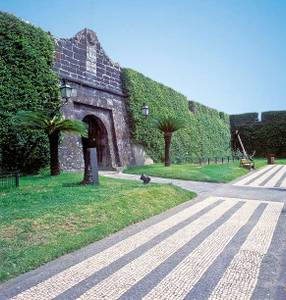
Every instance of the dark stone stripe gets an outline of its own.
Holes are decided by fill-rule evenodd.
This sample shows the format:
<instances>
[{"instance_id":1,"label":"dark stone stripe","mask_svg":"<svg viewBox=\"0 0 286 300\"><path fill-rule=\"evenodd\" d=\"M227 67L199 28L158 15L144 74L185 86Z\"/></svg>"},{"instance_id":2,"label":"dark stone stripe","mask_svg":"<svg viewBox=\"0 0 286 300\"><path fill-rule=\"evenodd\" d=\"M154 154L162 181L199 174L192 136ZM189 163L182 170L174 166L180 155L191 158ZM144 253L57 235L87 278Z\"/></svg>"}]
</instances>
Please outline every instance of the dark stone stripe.
<instances>
[{"instance_id":1,"label":"dark stone stripe","mask_svg":"<svg viewBox=\"0 0 286 300\"><path fill-rule=\"evenodd\" d=\"M261 203L254 212L249 220L237 233L231 240L228 244L223 251L212 264L197 283L191 290L185 298L185 300L199 300L208 299L214 289L230 264L235 255L237 254L241 246L253 228L257 223L267 205L266 203Z\"/></svg>"},{"instance_id":2,"label":"dark stone stripe","mask_svg":"<svg viewBox=\"0 0 286 300\"><path fill-rule=\"evenodd\" d=\"M286 177L286 169L284 173L280 178L279 180L275 185L275 187L280 187L282 183Z\"/></svg>"},{"instance_id":3,"label":"dark stone stripe","mask_svg":"<svg viewBox=\"0 0 286 300\"><path fill-rule=\"evenodd\" d=\"M259 186L263 186L273 177L284 167L282 166L280 166L275 172L268 177L261 183L260 182Z\"/></svg>"},{"instance_id":4,"label":"dark stone stripe","mask_svg":"<svg viewBox=\"0 0 286 300\"><path fill-rule=\"evenodd\" d=\"M75 299L84 293L92 287L105 279L115 272L129 263L143 254L147 251L179 230L193 222L223 202L223 200L219 200L214 202L187 219L168 229L132 251L123 256L106 267L96 272L89 277L67 290L55 298L54 299L60 300Z\"/></svg>"},{"instance_id":5,"label":"dark stone stripe","mask_svg":"<svg viewBox=\"0 0 286 300\"><path fill-rule=\"evenodd\" d=\"M266 170L257 176L251 179L244 184L245 185L247 185L253 182L264 175L265 174L271 171L275 166L274 164L272 167Z\"/></svg>"},{"instance_id":6,"label":"dark stone stripe","mask_svg":"<svg viewBox=\"0 0 286 300\"><path fill-rule=\"evenodd\" d=\"M286 300L286 292L285 288L286 278L286 252L285 241L284 237L286 236L286 210L285 203L277 223L270 246L267 253L263 258L261 265L257 283L255 288L251 299L265 299Z\"/></svg>"},{"instance_id":7,"label":"dark stone stripe","mask_svg":"<svg viewBox=\"0 0 286 300\"><path fill-rule=\"evenodd\" d=\"M231 216L241 208L244 202L238 202L231 208L226 212L216 221L210 225L202 231L180 249L161 264L136 284L124 293L119 299L122 300L137 299L141 299L148 293L165 277L184 259L196 248L211 234L220 226L226 222Z\"/></svg>"}]
</instances>

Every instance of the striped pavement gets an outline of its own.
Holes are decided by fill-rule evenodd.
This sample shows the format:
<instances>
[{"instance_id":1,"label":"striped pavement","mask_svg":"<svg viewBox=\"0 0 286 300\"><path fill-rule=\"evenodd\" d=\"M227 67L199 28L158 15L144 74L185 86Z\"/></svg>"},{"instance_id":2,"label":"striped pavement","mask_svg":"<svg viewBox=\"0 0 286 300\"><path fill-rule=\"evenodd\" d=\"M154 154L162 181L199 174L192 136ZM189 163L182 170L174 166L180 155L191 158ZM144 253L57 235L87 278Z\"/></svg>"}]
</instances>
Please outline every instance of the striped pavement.
<instances>
[{"instance_id":1,"label":"striped pavement","mask_svg":"<svg viewBox=\"0 0 286 300\"><path fill-rule=\"evenodd\" d=\"M209 197L155 223L76 264L9 298L14 300L69 299L91 300L102 299L236 299L250 299L256 286L262 261L269 248L279 217L283 208L283 203L222 197Z\"/></svg>"},{"instance_id":2,"label":"striped pavement","mask_svg":"<svg viewBox=\"0 0 286 300\"><path fill-rule=\"evenodd\" d=\"M269 165L259 170L254 172L240 180L233 184L236 186L257 187L262 188L277 188L286 189L286 165Z\"/></svg>"}]
</instances>

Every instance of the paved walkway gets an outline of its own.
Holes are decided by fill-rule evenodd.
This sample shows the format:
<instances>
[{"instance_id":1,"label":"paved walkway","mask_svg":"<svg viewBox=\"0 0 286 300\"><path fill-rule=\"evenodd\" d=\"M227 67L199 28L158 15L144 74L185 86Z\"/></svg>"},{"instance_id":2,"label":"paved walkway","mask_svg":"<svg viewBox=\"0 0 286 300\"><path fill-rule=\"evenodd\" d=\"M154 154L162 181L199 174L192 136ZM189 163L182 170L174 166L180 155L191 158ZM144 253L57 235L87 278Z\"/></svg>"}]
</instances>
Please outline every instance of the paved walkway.
<instances>
[{"instance_id":1,"label":"paved walkway","mask_svg":"<svg viewBox=\"0 0 286 300\"><path fill-rule=\"evenodd\" d=\"M224 184L215 183L211 183L194 181L171 179L156 177L152 177L151 181L152 183L169 184L173 184L177 186L181 187L185 189L197 192L198 194L207 193L211 192L220 187L224 187ZM121 173L110 171L103 171L105 172L101 172L101 175L108 177L114 178L121 179L135 180L140 181L140 175L136 175Z\"/></svg>"},{"instance_id":2,"label":"paved walkway","mask_svg":"<svg viewBox=\"0 0 286 300\"><path fill-rule=\"evenodd\" d=\"M236 299L240 300L249 299L286 299L285 287L286 279L285 273L286 267L285 251L286 221L284 210L285 192L280 189L260 189L252 186L245 187L229 184L225 185L153 178L152 182L171 183L199 192L198 198L138 224L133 225L118 233L78 251L60 258L32 272L22 275L0 287L0 299L82 299L198 299ZM108 176L133 179L139 176L109 173ZM248 198L253 194L256 198ZM227 194L236 196L230 198Z\"/></svg>"},{"instance_id":3,"label":"paved walkway","mask_svg":"<svg viewBox=\"0 0 286 300\"><path fill-rule=\"evenodd\" d=\"M286 166L284 165L267 165L269 166L265 167L258 171L251 174L236 182L235 185L240 186L254 187L269 188L279 188L286 189Z\"/></svg>"}]
</instances>

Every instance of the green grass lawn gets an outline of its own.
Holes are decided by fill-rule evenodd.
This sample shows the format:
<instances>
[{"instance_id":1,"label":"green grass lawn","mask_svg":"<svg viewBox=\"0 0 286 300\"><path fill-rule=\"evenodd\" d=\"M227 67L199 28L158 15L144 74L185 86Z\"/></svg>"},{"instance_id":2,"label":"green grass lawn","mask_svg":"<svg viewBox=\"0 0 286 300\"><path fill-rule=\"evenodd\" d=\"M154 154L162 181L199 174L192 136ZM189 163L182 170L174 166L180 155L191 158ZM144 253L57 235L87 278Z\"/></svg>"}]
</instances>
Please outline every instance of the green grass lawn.
<instances>
[{"instance_id":1,"label":"green grass lawn","mask_svg":"<svg viewBox=\"0 0 286 300\"><path fill-rule=\"evenodd\" d=\"M176 179L189 180L211 182L220 182L224 183L229 182L235 179L240 176L247 174L249 170L239 167L239 161L222 164L215 164L205 165L201 166L196 164L173 164L169 167L166 167L162 164L155 164L146 166L138 167L134 167L124 170L125 173L134 174L138 174L138 175L143 173L150 176L154 176L166 178L172 178ZM257 169L265 165L268 162L264 159L256 159L255 164ZM277 160L276 163L280 163L285 164L286 160Z\"/></svg>"},{"instance_id":2,"label":"green grass lawn","mask_svg":"<svg viewBox=\"0 0 286 300\"><path fill-rule=\"evenodd\" d=\"M255 164L257 169L258 169L266 165L267 165L267 160L263 158L258 158L256 159L255 160ZM284 164L282 165L286 164L286 159L275 159L275 163L278 164Z\"/></svg>"},{"instance_id":3,"label":"green grass lawn","mask_svg":"<svg viewBox=\"0 0 286 300\"><path fill-rule=\"evenodd\" d=\"M193 198L195 194L170 185L162 185L154 184L144 185L138 182L101 178L101 185L97 187L91 186L81 186L77 184L82 178L82 174L76 173L67 173L58 177L38 176L20 178L20 188L0 191L0 281L4 281L19 274L33 269L42 264L62 255L105 237L131 224L145 219Z\"/></svg>"}]
</instances>

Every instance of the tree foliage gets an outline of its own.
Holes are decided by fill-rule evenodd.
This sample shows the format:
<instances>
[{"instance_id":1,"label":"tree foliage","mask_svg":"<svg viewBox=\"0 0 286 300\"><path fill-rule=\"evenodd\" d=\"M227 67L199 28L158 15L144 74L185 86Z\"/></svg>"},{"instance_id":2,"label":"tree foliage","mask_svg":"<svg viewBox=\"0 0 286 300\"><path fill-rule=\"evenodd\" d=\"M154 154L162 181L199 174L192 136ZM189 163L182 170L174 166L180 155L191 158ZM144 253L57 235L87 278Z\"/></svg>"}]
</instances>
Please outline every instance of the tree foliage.
<instances>
[{"instance_id":1,"label":"tree foliage","mask_svg":"<svg viewBox=\"0 0 286 300\"><path fill-rule=\"evenodd\" d=\"M65 133L79 135L86 137L88 136L87 131L87 125L83 122L79 120L73 119L65 119L64 117L56 115L52 116L43 112L25 111L21 111L16 114L14 120L21 130L23 128L38 132L39 131L45 133L48 138L49 142L50 152L50 168L52 176L56 176L60 174L60 169L59 156L58 149L60 140L60 134Z\"/></svg>"},{"instance_id":2,"label":"tree foliage","mask_svg":"<svg viewBox=\"0 0 286 300\"><path fill-rule=\"evenodd\" d=\"M165 166L169 166L171 165L170 152L171 141L173 133L179 130L180 129L184 128L185 124L184 120L173 117L164 116L162 117L156 118L154 121L154 127L156 128L162 132L164 136L165 146L165 151L164 156Z\"/></svg>"},{"instance_id":3,"label":"tree foliage","mask_svg":"<svg viewBox=\"0 0 286 300\"><path fill-rule=\"evenodd\" d=\"M57 115L51 117L44 112L24 111L19 111L15 117L15 122L20 128L24 128L32 130L41 131L47 135L51 135L56 132L61 132L69 134L78 134L82 136L87 137L87 128L86 123L79 120L73 119L67 119L61 116Z\"/></svg>"},{"instance_id":4,"label":"tree foliage","mask_svg":"<svg viewBox=\"0 0 286 300\"><path fill-rule=\"evenodd\" d=\"M185 124L184 120L174 117L162 116L164 117L157 118L155 119L153 123L154 123L153 126L161 131L161 132L166 133L172 133L180 129L184 128Z\"/></svg>"},{"instance_id":5,"label":"tree foliage","mask_svg":"<svg viewBox=\"0 0 286 300\"><path fill-rule=\"evenodd\" d=\"M33 171L45 165L49 159L48 141L46 136L42 133L38 132L33 132L28 129L19 130L11 117L21 110L40 110L49 113L56 111L59 106L60 101L59 92L59 81L56 75L52 70L54 59L54 53L55 47L54 42L50 35L39 28L25 22L8 13L0 12L0 112L0 159L2 168L14 168L18 165L24 171Z\"/></svg>"}]
</instances>

